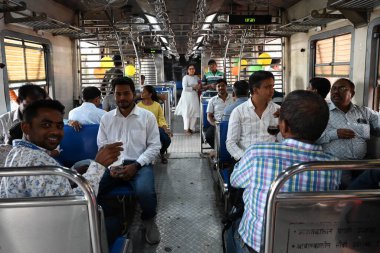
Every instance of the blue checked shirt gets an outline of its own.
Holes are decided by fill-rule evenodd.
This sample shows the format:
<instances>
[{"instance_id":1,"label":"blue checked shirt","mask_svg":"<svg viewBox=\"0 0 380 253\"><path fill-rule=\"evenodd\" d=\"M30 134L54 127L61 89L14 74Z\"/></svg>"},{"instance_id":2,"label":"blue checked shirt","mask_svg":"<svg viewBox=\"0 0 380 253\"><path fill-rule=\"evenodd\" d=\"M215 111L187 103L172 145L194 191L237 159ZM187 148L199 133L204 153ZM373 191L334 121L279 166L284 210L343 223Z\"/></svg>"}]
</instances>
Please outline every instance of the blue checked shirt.
<instances>
[{"instance_id":1,"label":"blue checked shirt","mask_svg":"<svg viewBox=\"0 0 380 253\"><path fill-rule=\"evenodd\" d=\"M331 154L336 157L343 160L362 159L364 158L367 152L367 143L366 141L370 139L370 129L380 129L380 114L366 107L351 104L349 111L345 113L338 108L333 103L329 103L330 116L328 124L324 132L317 142L317 143L322 145L325 152ZM337 133L337 129L341 129L341 128L354 130L355 134L355 138L349 139L339 139Z\"/></svg>"},{"instance_id":2,"label":"blue checked shirt","mask_svg":"<svg viewBox=\"0 0 380 253\"><path fill-rule=\"evenodd\" d=\"M239 226L239 233L244 242L256 251L260 252L262 237L262 233L266 202L269 189L272 183L283 170L298 163L310 161L318 161L335 160L335 158L323 152L320 145L309 144L291 139L287 139L280 143L260 143L252 145L248 148L238 164L237 163L231 176L231 185L237 188L245 188L243 197L245 208L243 216ZM340 181L340 172L336 171L310 171L295 176L286 183L282 190L286 192L297 191L320 191L336 189Z\"/></svg>"}]
</instances>

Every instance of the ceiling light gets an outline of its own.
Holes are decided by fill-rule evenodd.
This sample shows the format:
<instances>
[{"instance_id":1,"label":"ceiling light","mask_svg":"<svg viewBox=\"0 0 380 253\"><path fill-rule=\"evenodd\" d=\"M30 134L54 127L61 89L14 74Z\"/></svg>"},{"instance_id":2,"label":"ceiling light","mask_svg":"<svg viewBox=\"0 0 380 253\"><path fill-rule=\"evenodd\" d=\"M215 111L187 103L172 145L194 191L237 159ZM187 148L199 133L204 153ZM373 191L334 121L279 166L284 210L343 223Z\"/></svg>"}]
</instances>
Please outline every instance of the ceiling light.
<instances>
[{"instance_id":1,"label":"ceiling light","mask_svg":"<svg viewBox=\"0 0 380 253\"><path fill-rule=\"evenodd\" d=\"M157 18L148 14L145 14L145 15L148 20L148 22L151 24L155 24L153 25L152 26L154 31L161 31L161 27L157 24L158 22Z\"/></svg>"},{"instance_id":2,"label":"ceiling light","mask_svg":"<svg viewBox=\"0 0 380 253\"><path fill-rule=\"evenodd\" d=\"M207 23L211 23L215 17L216 15L216 13L209 15L205 18L204 22ZM210 26L210 24L203 24L202 27L201 31L202 30L209 30Z\"/></svg>"},{"instance_id":3,"label":"ceiling light","mask_svg":"<svg viewBox=\"0 0 380 253\"><path fill-rule=\"evenodd\" d=\"M160 37L162 41L166 44L168 44L168 42L166 38L164 37Z\"/></svg>"},{"instance_id":4,"label":"ceiling light","mask_svg":"<svg viewBox=\"0 0 380 253\"><path fill-rule=\"evenodd\" d=\"M203 41L203 36L199 36L196 41L197 44L201 43L202 39Z\"/></svg>"}]
</instances>

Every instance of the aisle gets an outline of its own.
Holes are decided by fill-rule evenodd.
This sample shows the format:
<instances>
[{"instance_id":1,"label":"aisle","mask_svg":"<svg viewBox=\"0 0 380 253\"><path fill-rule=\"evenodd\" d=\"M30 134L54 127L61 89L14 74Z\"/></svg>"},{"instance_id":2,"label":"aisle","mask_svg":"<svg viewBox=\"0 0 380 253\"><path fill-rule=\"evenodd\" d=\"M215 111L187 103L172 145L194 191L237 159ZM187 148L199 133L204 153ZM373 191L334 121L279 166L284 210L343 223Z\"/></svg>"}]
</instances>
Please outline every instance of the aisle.
<instances>
[{"instance_id":1,"label":"aisle","mask_svg":"<svg viewBox=\"0 0 380 253\"><path fill-rule=\"evenodd\" d=\"M206 159L200 157L199 153L200 148L195 146L195 137L199 144L199 135L190 137L184 136L179 133L173 139L172 147L176 147L169 155L169 161L167 165L163 165L159 163L154 166L158 201L158 206L157 223L161 232L161 242L155 246L151 246L144 242L142 227L139 217L139 212L136 213L131 229L134 246L134 252L142 253L165 252L197 253L202 252L218 253L222 252L221 241L221 231L222 227L221 222L222 208L214 187L211 170ZM185 137L187 141L183 142Z\"/></svg>"}]
</instances>

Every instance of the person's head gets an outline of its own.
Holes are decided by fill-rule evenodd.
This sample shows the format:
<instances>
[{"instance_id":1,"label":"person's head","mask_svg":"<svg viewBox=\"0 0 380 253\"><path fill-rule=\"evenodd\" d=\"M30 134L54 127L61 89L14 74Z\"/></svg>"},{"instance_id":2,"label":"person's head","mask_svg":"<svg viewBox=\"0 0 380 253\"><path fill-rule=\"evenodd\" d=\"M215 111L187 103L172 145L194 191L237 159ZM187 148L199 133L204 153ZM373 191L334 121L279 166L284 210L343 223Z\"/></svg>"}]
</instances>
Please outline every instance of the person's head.
<instances>
[{"instance_id":1,"label":"person's head","mask_svg":"<svg viewBox=\"0 0 380 253\"><path fill-rule=\"evenodd\" d=\"M224 79L220 79L216 81L216 89L218 92L218 94L223 96L227 94L227 81Z\"/></svg>"},{"instance_id":2,"label":"person's head","mask_svg":"<svg viewBox=\"0 0 380 253\"><path fill-rule=\"evenodd\" d=\"M27 83L19 88L18 93L17 103L19 104L19 110L22 114L26 106L35 101L44 99L48 96L47 95L44 89L37 85L29 83Z\"/></svg>"},{"instance_id":3,"label":"person's head","mask_svg":"<svg viewBox=\"0 0 380 253\"><path fill-rule=\"evenodd\" d=\"M10 138L9 137L8 142L7 144L12 145L13 140L18 139L22 139L23 135L23 133L21 127L21 122L18 122L12 126L9 130L9 134Z\"/></svg>"},{"instance_id":4,"label":"person's head","mask_svg":"<svg viewBox=\"0 0 380 253\"><path fill-rule=\"evenodd\" d=\"M128 77L120 77L122 78L117 78L112 81L115 99L117 106L121 109L125 109L133 107L134 103L135 91L135 87L134 83L132 79Z\"/></svg>"},{"instance_id":5,"label":"person's head","mask_svg":"<svg viewBox=\"0 0 380 253\"><path fill-rule=\"evenodd\" d=\"M45 149L50 150L54 150L58 146L62 139L64 134L63 128L64 124L63 122L64 108L65 108L59 101L55 100L39 100L32 103L25 108L23 116L23 120L21 124L21 128L23 132L26 139L31 142Z\"/></svg>"},{"instance_id":6,"label":"person's head","mask_svg":"<svg viewBox=\"0 0 380 253\"><path fill-rule=\"evenodd\" d=\"M334 104L334 105L340 109L346 108L349 107L352 98L355 94L355 85L350 80L345 78L341 78L334 82L333 86L331 88L331 100Z\"/></svg>"},{"instance_id":7,"label":"person's head","mask_svg":"<svg viewBox=\"0 0 380 253\"><path fill-rule=\"evenodd\" d=\"M210 59L208 62L209 71L214 72L218 71L217 70L217 64L215 60L214 59Z\"/></svg>"},{"instance_id":8,"label":"person's head","mask_svg":"<svg viewBox=\"0 0 380 253\"><path fill-rule=\"evenodd\" d=\"M328 79L321 77L315 77L311 79L310 78L309 85L306 89L317 93L323 97L323 98L327 98L326 97L330 91L331 85L330 81Z\"/></svg>"},{"instance_id":9,"label":"person's head","mask_svg":"<svg viewBox=\"0 0 380 253\"><path fill-rule=\"evenodd\" d=\"M141 75L140 78L141 85L144 85L145 81L145 75Z\"/></svg>"},{"instance_id":10,"label":"person's head","mask_svg":"<svg viewBox=\"0 0 380 253\"><path fill-rule=\"evenodd\" d=\"M326 101L319 95L309 91L301 90L297 90L288 94L281 106L279 120L280 131L284 138L293 138L304 142L313 143L321 136L327 125L329 118L329 111Z\"/></svg>"},{"instance_id":11,"label":"person's head","mask_svg":"<svg viewBox=\"0 0 380 253\"><path fill-rule=\"evenodd\" d=\"M274 93L274 76L271 72L267 71L259 70L261 71L257 71L250 76L249 81L249 88L251 95L252 96L256 96L263 99L269 102L272 98Z\"/></svg>"},{"instance_id":12,"label":"person's head","mask_svg":"<svg viewBox=\"0 0 380 253\"><path fill-rule=\"evenodd\" d=\"M119 67L122 66L122 59L120 55L114 55L112 59L113 59L114 65L115 67Z\"/></svg>"},{"instance_id":13,"label":"person's head","mask_svg":"<svg viewBox=\"0 0 380 253\"><path fill-rule=\"evenodd\" d=\"M101 98L101 91L96 87L87 87L83 89L82 93L83 99L85 102L89 102L95 104L95 106L99 106Z\"/></svg>"},{"instance_id":14,"label":"person's head","mask_svg":"<svg viewBox=\"0 0 380 253\"><path fill-rule=\"evenodd\" d=\"M187 67L187 74L190 75L194 75L196 70L195 65L193 64L189 64Z\"/></svg>"},{"instance_id":15,"label":"person's head","mask_svg":"<svg viewBox=\"0 0 380 253\"><path fill-rule=\"evenodd\" d=\"M141 95L141 98L144 99L152 99L154 101L159 102L159 99L157 93L155 89L152 85L145 85L143 88Z\"/></svg>"},{"instance_id":16,"label":"person's head","mask_svg":"<svg viewBox=\"0 0 380 253\"><path fill-rule=\"evenodd\" d=\"M244 80L239 80L241 81L236 81L233 86L233 90L236 97L248 97L249 93L249 83Z\"/></svg>"}]
</instances>

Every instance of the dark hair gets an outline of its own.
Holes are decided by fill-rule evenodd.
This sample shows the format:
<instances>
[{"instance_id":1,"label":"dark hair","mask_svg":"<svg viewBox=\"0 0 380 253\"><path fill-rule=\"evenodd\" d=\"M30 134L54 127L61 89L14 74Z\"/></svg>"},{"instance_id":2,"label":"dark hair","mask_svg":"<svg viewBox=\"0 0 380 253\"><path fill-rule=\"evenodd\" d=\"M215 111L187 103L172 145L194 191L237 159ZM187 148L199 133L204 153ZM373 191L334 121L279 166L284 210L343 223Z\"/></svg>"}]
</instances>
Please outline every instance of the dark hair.
<instances>
[{"instance_id":1,"label":"dark hair","mask_svg":"<svg viewBox=\"0 0 380 253\"><path fill-rule=\"evenodd\" d=\"M260 70L261 71L257 71L250 76L249 81L249 88L252 95L253 93L253 89L256 88L260 88L262 80L270 79L270 78L274 80L274 76L272 73L272 72Z\"/></svg>"},{"instance_id":2,"label":"dark hair","mask_svg":"<svg viewBox=\"0 0 380 253\"><path fill-rule=\"evenodd\" d=\"M113 79L111 83L112 85L112 89L115 90L116 85L128 85L134 94L135 92L135 87L134 83L132 79L128 77L119 77L114 79Z\"/></svg>"},{"instance_id":3,"label":"dark hair","mask_svg":"<svg viewBox=\"0 0 380 253\"><path fill-rule=\"evenodd\" d=\"M145 75L141 75L140 77L141 79L145 79Z\"/></svg>"},{"instance_id":4,"label":"dark hair","mask_svg":"<svg viewBox=\"0 0 380 253\"><path fill-rule=\"evenodd\" d=\"M188 72L188 70L192 65L195 69L196 68L195 64L191 63L187 65L186 69Z\"/></svg>"},{"instance_id":5,"label":"dark hair","mask_svg":"<svg viewBox=\"0 0 380 253\"><path fill-rule=\"evenodd\" d=\"M18 99L21 101L25 100L28 96L29 97L33 100L45 99L47 95L44 89L37 85L31 83L27 83L19 88L18 93Z\"/></svg>"},{"instance_id":6,"label":"dark hair","mask_svg":"<svg viewBox=\"0 0 380 253\"><path fill-rule=\"evenodd\" d=\"M301 90L297 90L288 94L281 106L280 113L280 120L286 121L292 133L296 139L314 142L321 136L327 125L329 118L329 111L326 101L319 95L309 91Z\"/></svg>"},{"instance_id":7,"label":"dark hair","mask_svg":"<svg viewBox=\"0 0 380 253\"><path fill-rule=\"evenodd\" d=\"M16 139L22 139L23 135L23 133L21 127L21 122L19 122L15 124L8 130L10 138L9 137L8 142L7 144L12 145L12 141Z\"/></svg>"},{"instance_id":8,"label":"dark hair","mask_svg":"<svg viewBox=\"0 0 380 253\"><path fill-rule=\"evenodd\" d=\"M243 97L248 96L249 92L249 86L248 82L244 80L239 80L241 81L236 81L233 86L233 89L236 97Z\"/></svg>"},{"instance_id":9,"label":"dark hair","mask_svg":"<svg viewBox=\"0 0 380 253\"><path fill-rule=\"evenodd\" d=\"M214 59L210 59L208 62L208 65L217 64L215 60Z\"/></svg>"},{"instance_id":10,"label":"dark hair","mask_svg":"<svg viewBox=\"0 0 380 253\"><path fill-rule=\"evenodd\" d=\"M159 103L159 99L157 93L157 92L153 86L151 85L146 85L142 87L144 88L143 89L147 90L151 95L152 93L152 97L151 97L153 101L155 101Z\"/></svg>"},{"instance_id":11,"label":"dark hair","mask_svg":"<svg viewBox=\"0 0 380 253\"><path fill-rule=\"evenodd\" d=\"M82 94L84 101L88 102L89 101L101 96L101 93L99 89L95 87L91 86L92 87L87 87L83 89Z\"/></svg>"},{"instance_id":12,"label":"dark hair","mask_svg":"<svg viewBox=\"0 0 380 253\"><path fill-rule=\"evenodd\" d=\"M227 86L227 82L226 79L220 78L222 79L218 79L216 82L216 84L222 83L223 81Z\"/></svg>"},{"instance_id":13,"label":"dark hair","mask_svg":"<svg viewBox=\"0 0 380 253\"><path fill-rule=\"evenodd\" d=\"M341 78L339 79L336 81L335 81L333 85L337 83L346 83L350 85L350 87L353 91L355 90L355 86L353 82L350 80L345 78Z\"/></svg>"},{"instance_id":14,"label":"dark hair","mask_svg":"<svg viewBox=\"0 0 380 253\"><path fill-rule=\"evenodd\" d=\"M310 80L309 82L312 88L317 90L317 93L323 97L323 98L327 98L326 97L330 91L331 85L330 81L328 79L321 77L315 77L311 79Z\"/></svg>"},{"instance_id":15,"label":"dark hair","mask_svg":"<svg viewBox=\"0 0 380 253\"><path fill-rule=\"evenodd\" d=\"M114 55L112 59L113 59L114 63L115 66L119 66L122 65L122 59L120 55Z\"/></svg>"},{"instance_id":16,"label":"dark hair","mask_svg":"<svg viewBox=\"0 0 380 253\"><path fill-rule=\"evenodd\" d=\"M57 100L37 100L26 107L23 113L23 121L28 123L32 123L33 118L37 117L38 113L38 110L43 108L55 110L59 112L60 112L63 116L65 107Z\"/></svg>"}]
</instances>

